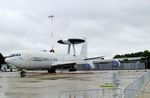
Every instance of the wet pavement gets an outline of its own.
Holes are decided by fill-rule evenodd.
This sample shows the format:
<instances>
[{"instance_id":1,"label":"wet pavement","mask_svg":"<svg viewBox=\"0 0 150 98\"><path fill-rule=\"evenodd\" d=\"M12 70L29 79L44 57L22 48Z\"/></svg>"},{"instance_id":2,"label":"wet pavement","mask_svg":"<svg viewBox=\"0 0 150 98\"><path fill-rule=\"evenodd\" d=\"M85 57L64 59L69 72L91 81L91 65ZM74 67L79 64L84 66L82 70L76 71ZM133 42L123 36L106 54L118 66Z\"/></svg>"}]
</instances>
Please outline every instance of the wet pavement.
<instances>
[{"instance_id":1,"label":"wet pavement","mask_svg":"<svg viewBox=\"0 0 150 98\"><path fill-rule=\"evenodd\" d=\"M58 98L61 96L59 96L62 91L82 90L95 89L101 89L100 85L104 84L105 82L109 80L109 77L106 77L106 74L110 71L94 71L92 72L85 72L69 73L65 73L49 74L38 72L31 73L29 74L24 78L20 78L19 76L19 72L0 72L0 98ZM119 71L118 74L120 82L118 86L118 88L123 89L129 85L132 81L140 76L145 71Z\"/></svg>"}]
</instances>

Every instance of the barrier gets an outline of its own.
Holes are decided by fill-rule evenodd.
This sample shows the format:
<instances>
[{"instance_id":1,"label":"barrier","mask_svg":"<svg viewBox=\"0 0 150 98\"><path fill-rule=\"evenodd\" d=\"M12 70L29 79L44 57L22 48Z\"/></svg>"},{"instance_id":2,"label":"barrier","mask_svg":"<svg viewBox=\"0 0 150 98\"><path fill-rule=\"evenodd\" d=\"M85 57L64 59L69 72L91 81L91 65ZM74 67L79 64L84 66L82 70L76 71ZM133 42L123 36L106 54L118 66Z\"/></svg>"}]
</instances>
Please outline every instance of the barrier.
<instances>
[{"instance_id":1,"label":"barrier","mask_svg":"<svg viewBox=\"0 0 150 98\"><path fill-rule=\"evenodd\" d=\"M117 88L113 88L109 89L111 88L107 89L106 88L104 89L96 89L84 90L80 90L68 91L64 91L60 92L59 97L60 98L122 98L121 91L122 93L121 89Z\"/></svg>"},{"instance_id":2,"label":"barrier","mask_svg":"<svg viewBox=\"0 0 150 98\"><path fill-rule=\"evenodd\" d=\"M128 89L128 91L133 93L134 92L138 94L137 96L133 97L134 98L149 98L150 94L150 91L146 91L136 90ZM129 97L129 96L128 95L128 97ZM123 98L123 97L122 96L122 98Z\"/></svg>"},{"instance_id":3,"label":"barrier","mask_svg":"<svg viewBox=\"0 0 150 98\"><path fill-rule=\"evenodd\" d=\"M96 89L84 90L80 90L68 91L64 91L60 92L59 97L60 98L149 98L150 94L150 92L148 91L143 91L142 89L144 85L145 87L145 85L150 79L150 72L144 72L143 74L136 79L123 90L123 89L113 87L111 88Z\"/></svg>"},{"instance_id":4,"label":"barrier","mask_svg":"<svg viewBox=\"0 0 150 98\"><path fill-rule=\"evenodd\" d=\"M113 67L111 63L95 63L95 70L115 70L119 69L122 70L141 70L145 69L145 63L121 63L119 67L117 68L118 67ZM80 70L82 70L81 68Z\"/></svg>"},{"instance_id":5,"label":"barrier","mask_svg":"<svg viewBox=\"0 0 150 98\"><path fill-rule=\"evenodd\" d=\"M146 72L143 74L138 78L131 83L124 91L123 98L137 98L140 93L145 91L141 91L141 89L150 79L150 72ZM143 96L142 98L144 98Z\"/></svg>"},{"instance_id":6,"label":"barrier","mask_svg":"<svg viewBox=\"0 0 150 98\"><path fill-rule=\"evenodd\" d=\"M137 98L149 98L150 96L150 91L142 91L138 92L140 93Z\"/></svg>"}]
</instances>

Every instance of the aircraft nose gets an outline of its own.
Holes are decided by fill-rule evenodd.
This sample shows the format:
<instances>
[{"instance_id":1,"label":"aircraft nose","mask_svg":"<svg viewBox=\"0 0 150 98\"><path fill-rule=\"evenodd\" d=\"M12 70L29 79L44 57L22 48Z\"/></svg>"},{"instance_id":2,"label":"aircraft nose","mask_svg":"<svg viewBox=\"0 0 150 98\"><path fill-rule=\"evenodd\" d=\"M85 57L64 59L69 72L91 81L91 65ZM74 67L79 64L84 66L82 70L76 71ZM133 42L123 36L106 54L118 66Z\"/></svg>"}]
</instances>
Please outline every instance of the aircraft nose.
<instances>
[{"instance_id":1,"label":"aircraft nose","mask_svg":"<svg viewBox=\"0 0 150 98\"><path fill-rule=\"evenodd\" d=\"M11 63L11 60L8 58L6 58L5 61L7 63Z\"/></svg>"},{"instance_id":2,"label":"aircraft nose","mask_svg":"<svg viewBox=\"0 0 150 98\"><path fill-rule=\"evenodd\" d=\"M5 61L7 64L15 64L15 60L11 58L6 58Z\"/></svg>"}]
</instances>

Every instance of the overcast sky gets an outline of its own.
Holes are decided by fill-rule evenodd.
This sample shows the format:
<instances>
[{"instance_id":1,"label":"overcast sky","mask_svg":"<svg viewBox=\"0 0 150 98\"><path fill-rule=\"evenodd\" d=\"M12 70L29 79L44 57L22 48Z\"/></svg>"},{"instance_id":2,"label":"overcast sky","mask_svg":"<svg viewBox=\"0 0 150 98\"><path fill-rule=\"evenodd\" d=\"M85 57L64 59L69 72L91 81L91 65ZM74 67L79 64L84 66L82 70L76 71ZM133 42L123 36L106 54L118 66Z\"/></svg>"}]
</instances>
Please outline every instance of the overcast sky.
<instances>
[{"instance_id":1,"label":"overcast sky","mask_svg":"<svg viewBox=\"0 0 150 98\"><path fill-rule=\"evenodd\" d=\"M59 39L62 39L70 37L73 38L80 37L78 38L86 37L88 42L88 54L91 58L91 56L99 56L103 55L107 57L112 57L116 54L121 54L142 51L146 50L150 50L150 0L0 0L0 51L5 55L14 51L21 50L31 49L40 50L49 50L53 44L57 53L66 53L66 46L60 45L55 42ZM51 25L48 15L54 15L53 22ZM52 39L50 32L53 31L54 35ZM76 47L79 51L80 46Z\"/></svg>"}]
</instances>

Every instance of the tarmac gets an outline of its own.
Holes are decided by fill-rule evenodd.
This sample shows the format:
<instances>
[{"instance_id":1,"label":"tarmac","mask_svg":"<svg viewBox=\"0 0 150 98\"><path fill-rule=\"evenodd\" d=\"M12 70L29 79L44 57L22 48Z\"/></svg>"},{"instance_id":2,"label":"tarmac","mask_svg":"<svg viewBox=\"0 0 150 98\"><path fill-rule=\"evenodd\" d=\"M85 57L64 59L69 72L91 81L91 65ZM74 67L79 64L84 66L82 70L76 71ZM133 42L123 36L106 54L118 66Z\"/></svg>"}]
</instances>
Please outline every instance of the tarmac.
<instances>
[{"instance_id":1,"label":"tarmac","mask_svg":"<svg viewBox=\"0 0 150 98\"><path fill-rule=\"evenodd\" d=\"M110 76L107 75L112 71L80 71L71 73L67 72L59 72L55 74L48 74L44 71L30 71L25 78L20 78L19 73L20 72L0 72L0 98L80 98L75 96L77 96L84 91L84 96L89 96L89 94L93 98L101 98L101 97L98 96L106 96L102 98L112 98L113 98L112 95L114 95L114 98L116 98L114 94L112 94L112 90L114 90L114 87L106 88L100 86L110 81ZM137 78L142 74L144 73L144 70L137 71L129 70L119 70L118 73L119 84L116 88L120 88L116 90L122 90L126 88L129 84L133 82L133 80ZM69 97L71 93L69 92L73 92L75 91L80 93L74 93L74 96L75 97ZM92 95L96 96L95 95L95 91L94 93L90 90L96 90L97 97L94 97ZM109 92L104 92L104 88L105 89L109 90ZM150 90L150 88L146 88L144 89ZM88 90L88 95L85 91L87 92ZM82 98L86 98L84 97L79 97ZM144 97L139 97L142 98L146 98ZM150 82L149 84L146 85L150 85Z\"/></svg>"}]
</instances>

